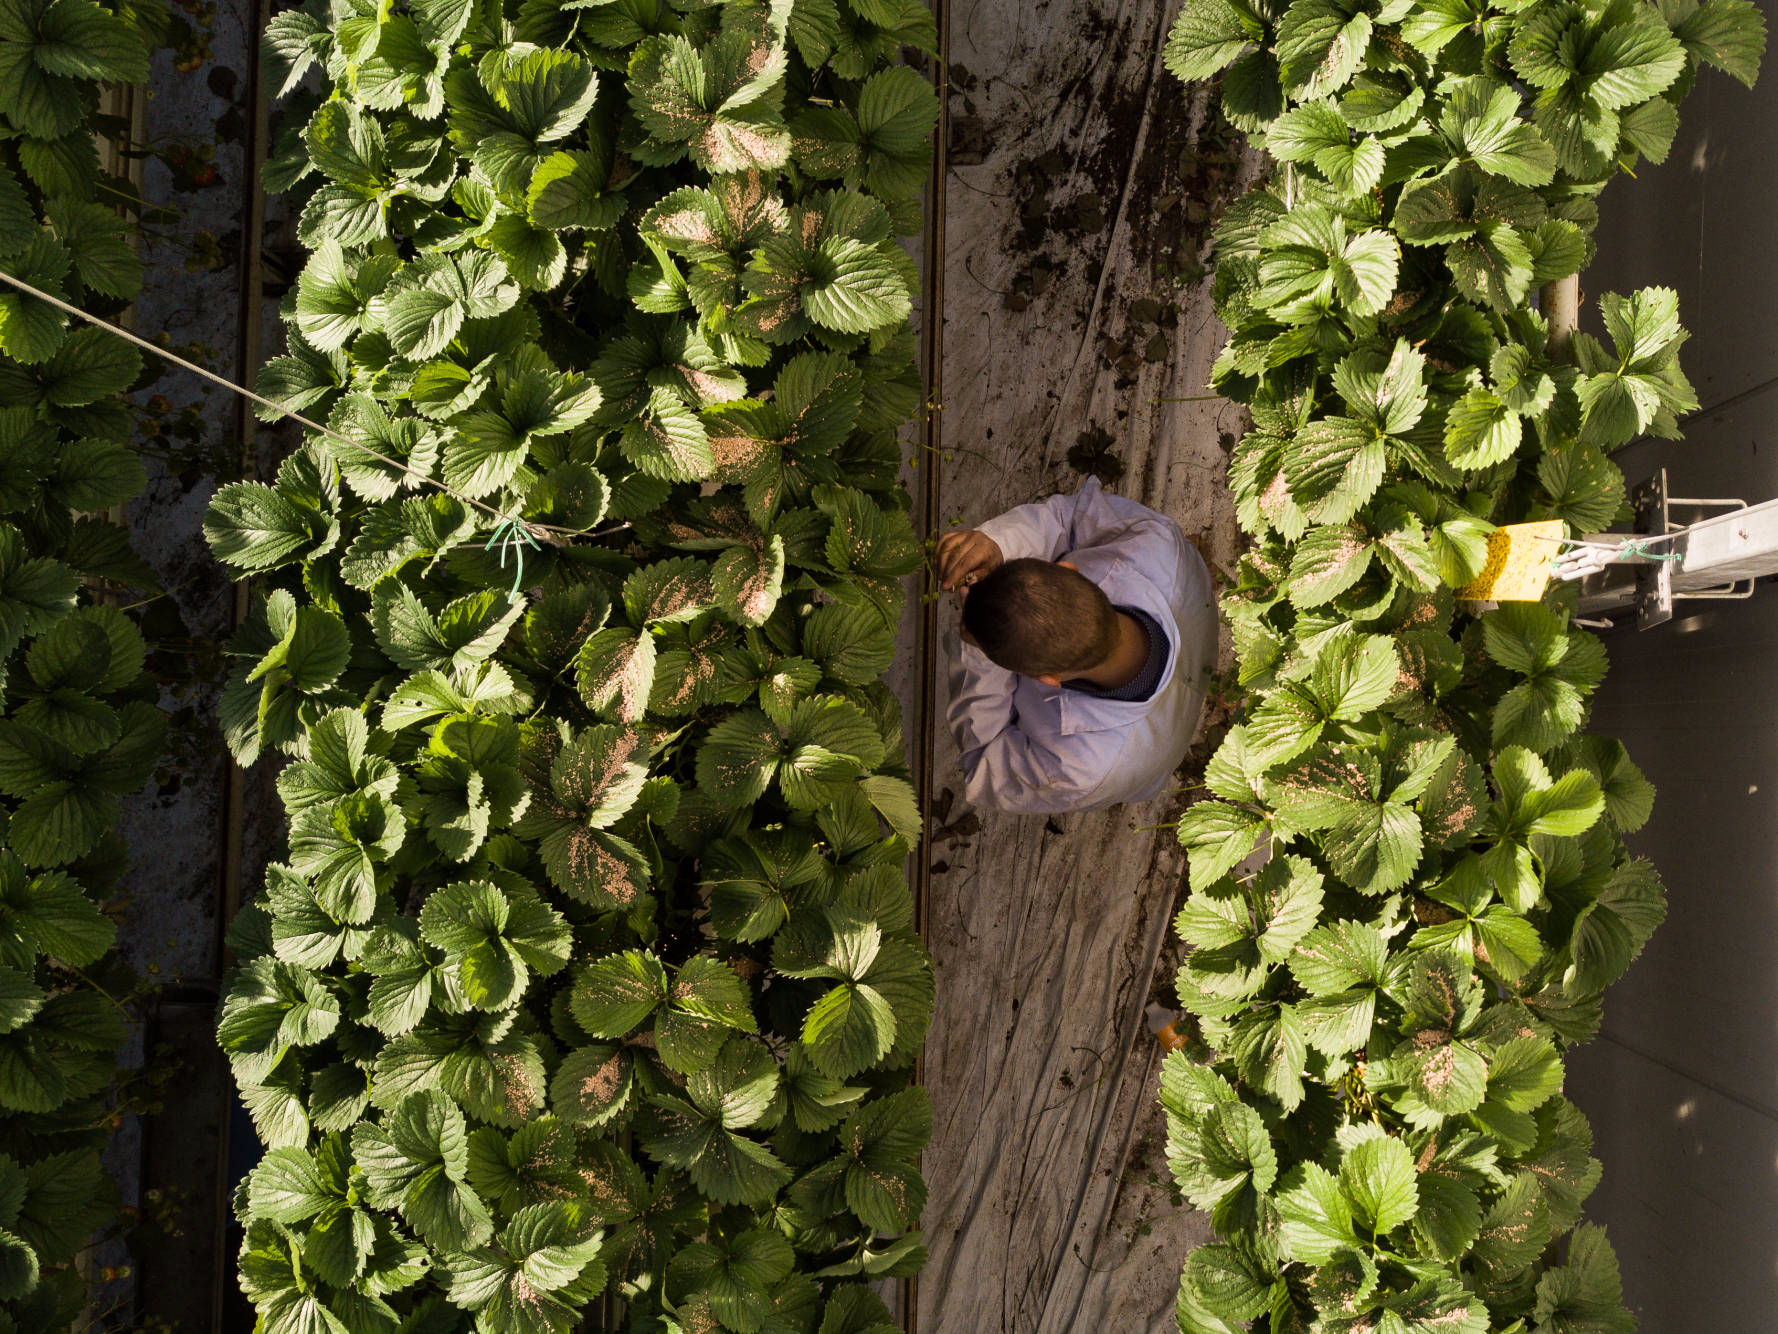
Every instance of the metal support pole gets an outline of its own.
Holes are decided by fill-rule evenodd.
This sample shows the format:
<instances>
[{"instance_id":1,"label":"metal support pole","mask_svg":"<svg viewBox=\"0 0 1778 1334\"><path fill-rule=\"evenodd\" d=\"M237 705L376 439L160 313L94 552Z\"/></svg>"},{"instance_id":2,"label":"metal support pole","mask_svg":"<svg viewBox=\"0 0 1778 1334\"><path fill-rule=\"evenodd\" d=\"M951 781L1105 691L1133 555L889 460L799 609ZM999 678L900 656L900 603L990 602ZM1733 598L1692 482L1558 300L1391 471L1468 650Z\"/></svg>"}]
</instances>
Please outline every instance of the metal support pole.
<instances>
[{"instance_id":1,"label":"metal support pole","mask_svg":"<svg viewBox=\"0 0 1778 1334\"><path fill-rule=\"evenodd\" d=\"M1570 348L1573 334L1578 326L1580 289L1578 273L1547 284L1541 290L1540 303L1549 325L1548 354L1553 361L1562 362L1571 361Z\"/></svg>"}]
</instances>

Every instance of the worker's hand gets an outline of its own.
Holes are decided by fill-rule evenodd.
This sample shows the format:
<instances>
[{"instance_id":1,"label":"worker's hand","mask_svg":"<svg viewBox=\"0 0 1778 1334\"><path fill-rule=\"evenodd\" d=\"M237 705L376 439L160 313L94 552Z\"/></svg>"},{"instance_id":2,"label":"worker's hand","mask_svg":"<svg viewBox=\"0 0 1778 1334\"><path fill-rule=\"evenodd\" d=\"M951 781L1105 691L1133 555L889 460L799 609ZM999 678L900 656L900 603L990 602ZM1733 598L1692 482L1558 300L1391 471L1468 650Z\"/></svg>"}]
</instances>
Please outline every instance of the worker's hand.
<instances>
[{"instance_id":1,"label":"worker's hand","mask_svg":"<svg viewBox=\"0 0 1778 1334\"><path fill-rule=\"evenodd\" d=\"M936 551L938 574L941 588L950 591L962 588L966 597L967 587L999 566L1004 558L999 546L985 534L977 530L962 529L945 534L938 541Z\"/></svg>"}]
</instances>

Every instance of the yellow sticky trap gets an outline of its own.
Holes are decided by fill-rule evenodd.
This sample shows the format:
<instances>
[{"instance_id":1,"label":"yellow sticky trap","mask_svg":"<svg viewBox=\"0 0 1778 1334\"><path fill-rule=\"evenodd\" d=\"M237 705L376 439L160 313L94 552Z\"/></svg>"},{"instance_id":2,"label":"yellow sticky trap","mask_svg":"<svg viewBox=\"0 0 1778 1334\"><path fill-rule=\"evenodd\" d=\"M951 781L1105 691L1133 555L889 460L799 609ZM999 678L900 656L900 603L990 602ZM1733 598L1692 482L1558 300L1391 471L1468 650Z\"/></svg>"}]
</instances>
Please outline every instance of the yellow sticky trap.
<instances>
[{"instance_id":1,"label":"yellow sticky trap","mask_svg":"<svg viewBox=\"0 0 1778 1334\"><path fill-rule=\"evenodd\" d=\"M1539 601L1549 583L1551 563L1560 552L1560 544L1565 536L1565 523L1560 519L1501 526L1489 534L1486 564L1475 579L1457 592L1457 598L1474 601Z\"/></svg>"}]
</instances>

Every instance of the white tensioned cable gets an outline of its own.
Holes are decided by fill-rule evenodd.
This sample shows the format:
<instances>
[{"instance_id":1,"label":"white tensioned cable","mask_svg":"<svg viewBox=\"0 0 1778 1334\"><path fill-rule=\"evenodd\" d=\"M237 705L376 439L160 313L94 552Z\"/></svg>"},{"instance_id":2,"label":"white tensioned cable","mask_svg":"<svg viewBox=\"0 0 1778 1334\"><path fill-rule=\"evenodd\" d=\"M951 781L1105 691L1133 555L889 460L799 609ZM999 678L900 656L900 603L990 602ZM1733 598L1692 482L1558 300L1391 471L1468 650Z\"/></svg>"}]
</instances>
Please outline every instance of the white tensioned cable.
<instances>
[{"instance_id":1,"label":"white tensioned cable","mask_svg":"<svg viewBox=\"0 0 1778 1334\"><path fill-rule=\"evenodd\" d=\"M429 486L477 508L506 524L522 528L534 537L561 546L571 537L599 537L629 525L623 524L602 530L580 531L515 518L478 499L471 498L389 456L264 397L120 327L108 323L59 298L45 292L0 269L0 281L89 324L110 333L169 362L286 417L361 454L367 455Z\"/></svg>"}]
</instances>

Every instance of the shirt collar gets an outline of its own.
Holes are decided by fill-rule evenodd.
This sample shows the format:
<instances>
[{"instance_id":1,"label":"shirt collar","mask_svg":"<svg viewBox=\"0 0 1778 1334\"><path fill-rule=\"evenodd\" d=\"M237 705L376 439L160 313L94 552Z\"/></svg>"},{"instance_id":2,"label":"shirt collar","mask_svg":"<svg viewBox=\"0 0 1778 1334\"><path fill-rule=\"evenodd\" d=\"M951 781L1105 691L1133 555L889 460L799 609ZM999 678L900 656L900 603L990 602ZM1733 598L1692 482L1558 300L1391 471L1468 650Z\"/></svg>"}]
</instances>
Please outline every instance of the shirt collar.
<instances>
[{"instance_id":1,"label":"shirt collar","mask_svg":"<svg viewBox=\"0 0 1778 1334\"><path fill-rule=\"evenodd\" d=\"M1110 730L1127 726L1153 705L1169 685L1181 662L1182 642L1176 616L1157 586L1124 558L1102 547L1067 556L1083 574L1097 584L1114 604L1139 606L1160 624L1169 641L1167 660L1153 692L1145 701L1125 701L1099 698L1081 692L1038 685L1058 701L1058 733L1068 735Z\"/></svg>"}]
</instances>

